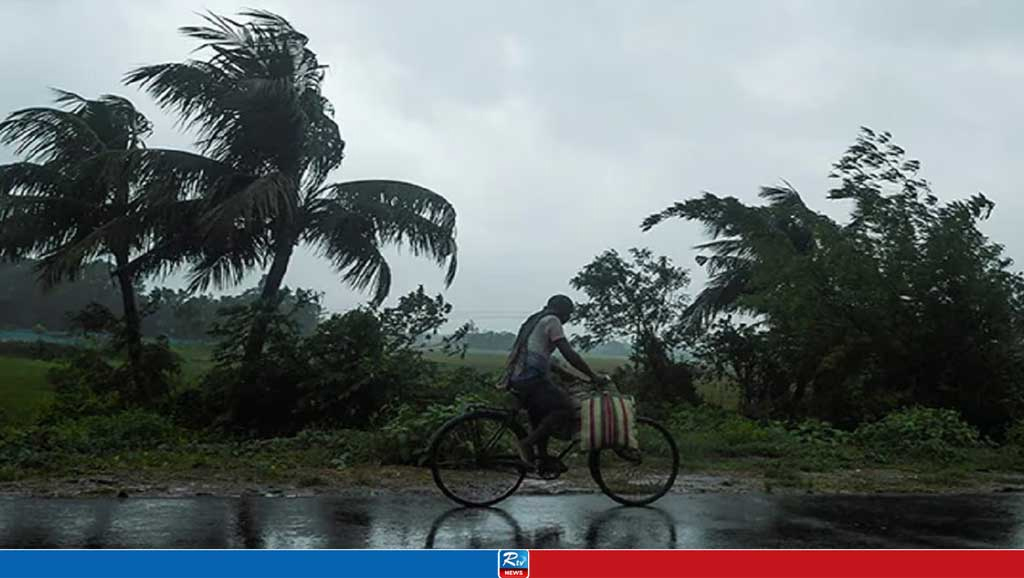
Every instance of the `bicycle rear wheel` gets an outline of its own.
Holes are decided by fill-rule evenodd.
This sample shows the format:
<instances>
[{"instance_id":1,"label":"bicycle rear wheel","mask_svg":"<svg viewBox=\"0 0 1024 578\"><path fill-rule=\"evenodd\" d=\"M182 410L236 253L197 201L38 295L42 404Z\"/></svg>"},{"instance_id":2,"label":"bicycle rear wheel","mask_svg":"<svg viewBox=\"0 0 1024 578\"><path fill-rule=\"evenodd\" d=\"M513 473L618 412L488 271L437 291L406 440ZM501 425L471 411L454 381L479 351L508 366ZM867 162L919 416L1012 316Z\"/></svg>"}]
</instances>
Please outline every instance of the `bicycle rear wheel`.
<instances>
[{"instance_id":1,"label":"bicycle rear wheel","mask_svg":"<svg viewBox=\"0 0 1024 578\"><path fill-rule=\"evenodd\" d=\"M457 417L445 424L435 435L430 448L430 461L433 478L439 489L450 499L465 506L482 507L493 505L512 495L519 487L526 474L518 452L517 440L527 435L522 427L507 413L483 410Z\"/></svg>"},{"instance_id":2,"label":"bicycle rear wheel","mask_svg":"<svg viewBox=\"0 0 1024 578\"><path fill-rule=\"evenodd\" d=\"M650 504L665 495L672 487L678 474L680 460L676 444L668 430L650 418L639 417L636 422L639 450L605 449L590 452L589 461L591 475L602 491L612 499L624 505L639 506Z\"/></svg>"}]
</instances>

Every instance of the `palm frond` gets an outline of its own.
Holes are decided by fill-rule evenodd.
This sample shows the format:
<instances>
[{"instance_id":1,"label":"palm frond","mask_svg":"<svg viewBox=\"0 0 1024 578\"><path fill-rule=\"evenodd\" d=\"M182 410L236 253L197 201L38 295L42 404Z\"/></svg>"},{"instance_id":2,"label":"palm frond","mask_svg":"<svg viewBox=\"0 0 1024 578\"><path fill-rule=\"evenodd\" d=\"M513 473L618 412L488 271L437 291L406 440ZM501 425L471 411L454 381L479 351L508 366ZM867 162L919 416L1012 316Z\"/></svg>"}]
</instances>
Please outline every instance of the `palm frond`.
<instances>
[{"instance_id":1,"label":"palm frond","mask_svg":"<svg viewBox=\"0 0 1024 578\"><path fill-rule=\"evenodd\" d=\"M246 179L245 185L223 190L222 194L209 198L210 209L200 221L200 227L207 232L234 228L239 221L262 223L273 222L289 222L294 221L298 204L298 196L292 181L278 171L268 175L252 179Z\"/></svg>"},{"instance_id":2,"label":"palm frond","mask_svg":"<svg viewBox=\"0 0 1024 578\"><path fill-rule=\"evenodd\" d=\"M310 242L318 255L329 260L335 269L343 275L342 280L360 291L372 286L373 290L372 302L376 304L382 303L390 291L391 277L390 269L380 250L380 241L377 223L363 214L346 210L335 201L324 205L308 218L305 241Z\"/></svg>"},{"instance_id":3,"label":"palm frond","mask_svg":"<svg viewBox=\"0 0 1024 578\"><path fill-rule=\"evenodd\" d=\"M127 161L130 165L130 173L135 186L149 195L164 195L179 199L211 196L228 186L228 182L237 176L229 166L201 155L177 150L147 148L129 152Z\"/></svg>"},{"instance_id":4,"label":"palm frond","mask_svg":"<svg viewBox=\"0 0 1024 578\"><path fill-rule=\"evenodd\" d=\"M202 242L198 247L192 260L193 264L189 273L189 291L204 291L212 286L219 289L240 283L248 272L256 268L264 268L267 263L270 243L263 230L256 228L236 228L226 235L214 237L203 237Z\"/></svg>"},{"instance_id":5,"label":"palm frond","mask_svg":"<svg viewBox=\"0 0 1024 578\"><path fill-rule=\"evenodd\" d=\"M71 193L68 181L56 165L47 165L28 162L16 162L5 165L0 165L0 196L8 200L22 196L62 196Z\"/></svg>"},{"instance_id":6,"label":"palm frond","mask_svg":"<svg viewBox=\"0 0 1024 578\"><path fill-rule=\"evenodd\" d=\"M703 330L717 315L738 309L738 300L745 292L749 286L751 278L751 269L746 266L736 268L724 268L712 275L705 287L697 296L684 313L685 323L690 327Z\"/></svg>"},{"instance_id":7,"label":"palm frond","mask_svg":"<svg viewBox=\"0 0 1024 578\"><path fill-rule=\"evenodd\" d=\"M83 118L70 112L49 108L38 107L19 110L12 113L0 124L0 144L13 146L15 153L29 161L40 163L56 162L66 164L80 160L103 150L105 146L99 135Z\"/></svg>"},{"instance_id":8,"label":"palm frond","mask_svg":"<svg viewBox=\"0 0 1024 578\"><path fill-rule=\"evenodd\" d=\"M135 84L149 93L161 108L177 112L179 116L179 123L186 129L202 127L201 135L216 134L216 129L204 127L208 124L218 126L229 122L233 113L220 102L235 88L234 79L225 71L209 63L198 61L189 61L184 63L170 63L140 67L126 74L125 79L126 84Z\"/></svg>"},{"instance_id":9,"label":"palm frond","mask_svg":"<svg viewBox=\"0 0 1024 578\"><path fill-rule=\"evenodd\" d=\"M448 265L445 282L448 286L453 281L457 268L456 215L454 207L443 197L425 188L406 182L383 180L371 180L342 183L329 186L324 190L337 201L336 210L346 211L358 214L374 223L380 242L409 248L413 255L431 257L439 266Z\"/></svg>"}]
</instances>

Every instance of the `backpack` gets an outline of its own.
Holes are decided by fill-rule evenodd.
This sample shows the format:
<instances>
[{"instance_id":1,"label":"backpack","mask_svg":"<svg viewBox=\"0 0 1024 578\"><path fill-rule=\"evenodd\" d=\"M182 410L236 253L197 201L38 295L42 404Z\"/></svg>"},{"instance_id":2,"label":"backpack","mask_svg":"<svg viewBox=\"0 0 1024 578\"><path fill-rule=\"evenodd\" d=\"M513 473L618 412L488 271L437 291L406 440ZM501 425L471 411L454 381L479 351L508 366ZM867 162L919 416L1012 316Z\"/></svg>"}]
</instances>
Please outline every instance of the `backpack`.
<instances>
[{"instance_id":1,"label":"backpack","mask_svg":"<svg viewBox=\"0 0 1024 578\"><path fill-rule=\"evenodd\" d=\"M580 434L581 448L586 451L610 448L620 448L639 449L635 426L635 402L634 397L610 392L603 392L582 400L580 418Z\"/></svg>"}]
</instances>

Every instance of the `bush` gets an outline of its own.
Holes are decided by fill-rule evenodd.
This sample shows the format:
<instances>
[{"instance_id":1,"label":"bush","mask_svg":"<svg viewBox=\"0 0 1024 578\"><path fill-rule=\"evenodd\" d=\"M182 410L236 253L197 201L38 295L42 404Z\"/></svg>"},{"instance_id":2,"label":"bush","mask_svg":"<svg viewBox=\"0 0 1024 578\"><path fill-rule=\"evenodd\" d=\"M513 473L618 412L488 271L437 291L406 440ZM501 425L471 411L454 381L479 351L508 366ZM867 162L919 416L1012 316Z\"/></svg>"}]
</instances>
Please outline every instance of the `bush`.
<instances>
[{"instance_id":1,"label":"bush","mask_svg":"<svg viewBox=\"0 0 1024 578\"><path fill-rule=\"evenodd\" d=\"M217 423L250 435L267 438L291 436L308 427L323 430L365 428L381 421L381 413L398 399L418 405L451 400L456 393L480 389L485 379L471 370L444 372L437 364L424 359L416 344L439 330L451 308L440 296L429 298L422 288L400 299L397 307L380 309L368 306L322 320L310 336L302 337L295 323L280 307L269 314L264 351L258 361L245 361L242 347L257 317L268 315L259 304L223 309L210 334L218 339L214 368L204 377L201 391L182 391L173 401L174 415L183 416L189 404L204 403L206 409L198 417L223 416Z\"/></svg>"},{"instance_id":2,"label":"bush","mask_svg":"<svg viewBox=\"0 0 1024 578\"><path fill-rule=\"evenodd\" d=\"M802 444L819 447L837 447L847 443L851 436L850 432L834 428L827 422L815 419L807 419L791 425L788 429Z\"/></svg>"},{"instance_id":3,"label":"bush","mask_svg":"<svg viewBox=\"0 0 1024 578\"><path fill-rule=\"evenodd\" d=\"M50 441L55 449L89 453L154 448L161 444L179 441L183 437L181 431L166 417L139 409L133 409L107 416L90 416L58 424L50 429Z\"/></svg>"},{"instance_id":4,"label":"bush","mask_svg":"<svg viewBox=\"0 0 1024 578\"><path fill-rule=\"evenodd\" d=\"M891 413L881 420L858 427L853 437L857 443L873 452L876 458L886 461L899 453L948 461L962 456L964 449L978 446L982 442L978 430L964 421L957 411L948 409L913 407Z\"/></svg>"},{"instance_id":5,"label":"bush","mask_svg":"<svg viewBox=\"0 0 1024 578\"><path fill-rule=\"evenodd\" d=\"M1018 420L1010 425L1005 434L1005 442L1007 445L1016 447L1024 450L1024 420Z\"/></svg>"},{"instance_id":6,"label":"bush","mask_svg":"<svg viewBox=\"0 0 1024 578\"><path fill-rule=\"evenodd\" d=\"M159 412L172 418L174 422L182 426L195 429L201 429L215 423L225 405L222 397L217 394L222 393L214 388L203 387L209 383L205 381L201 383L193 383L174 389L162 405Z\"/></svg>"},{"instance_id":7,"label":"bush","mask_svg":"<svg viewBox=\"0 0 1024 578\"><path fill-rule=\"evenodd\" d=\"M367 310L355 310L342 315L336 315L320 324L314 334L304 342L303 348L309 359L311 377L302 383L298 403L303 422L352 427L365 427L389 400L404 397L404 392L418 388L429 381L424 378L431 374L432 364L421 359L418 353L404 348L393 350L388 347L388 338L377 315Z\"/></svg>"},{"instance_id":8,"label":"bush","mask_svg":"<svg viewBox=\"0 0 1024 578\"><path fill-rule=\"evenodd\" d=\"M123 406L120 390L122 385L115 369L100 353L93 350L83 350L60 365L51 369L47 377L55 393L54 401L42 415L40 421L45 424L54 424L70 418L89 415L106 415L116 411Z\"/></svg>"},{"instance_id":9,"label":"bush","mask_svg":"<svg viewBox=\"0 0 1024 578\"><path fill-rule=\"evenodd\" d=\"M385 463L409 464L422 465L427 456L428 446L434 433L447 421L464 413L470 405L487 405L487 400L476 394L465 394L457 397L454 402L446 404L430 404L423 409L409 404L401 404L389 412L389 417L380 430L381 436L377 449L380 459Z\"/></svg>"},{"instance_id":10,"label":"bush","mask_svg":"<svg viewBox=\"0 0 1024 578\"><path fill-rule=\"evenodd\" d=\"M403 399L416 403L427 405L431 403L445 403L455 399L460 395L475 394L499 403L505 394L494 387L497 378L493 373L484 371L471 367L441 364L434 364L428 380L421 387L406 390Z\"/></svg>"},{"instance_id":11,"label":"bush","mask_svg":"<svg viewBox=\"0 0 1024 578\"><path fill-rule=\"evenodd\" d=\"M248 458L260 455L271 455L281 459L312 460L313 465L322 466L346 467L358 463L371 463L377 461L376 454L379 436L370 432L348 429L337 430L305 429L293 436L243 441L232 449L232 456L244 456Z\"/></svg>"},{"instance_id":12,"label":"bush","mask_svg":"<svg viewBox=\"0 0 1024 578\"><path fill-rule=\"evenodd\" d=\"M43 420L52 423L60 421L69 416L100 415L131 407L146 407L153 408L165 402L170 389L170 383L180 372L180 358L170 348L166 339L143 344L140 354L140 367L138 373L127 363L110 357L109 352L93 349L80 349L59 366L50 370L48 378L55 392L55 400Z\"/></svg>"},{"instance_id":13,"label":"bush","mask_svg":"<svg viewBox=\"0 0 1024 578\"><path fill-rule=\"evenodd\" d=\"M39 453L50 452L98 454L119 451L156 448L159 444L181 442L187 434L178 428L166 417L147 411L136 409L107 415L95 415L69 419L58 423L6 431L0 442L0 453L7 462L24 463L26 456L38 457Z\"/></svg>"},{"instance_id":14,"label":"bush","mask_svg":"<svg viewBox=\"0 0 1024 578\"><path fill-rule=\"evenodd\" d=\"M682 441L681 446L685 446L687 442L701 445L709 453L727 456L756 456L779 457L787 455L800 440L778 422L766 421L759 422L745 417L737 413L719 408L704 405L695 407L685 406L675 410L668 420L668 426Z\"/></svg>"}]
</instances>

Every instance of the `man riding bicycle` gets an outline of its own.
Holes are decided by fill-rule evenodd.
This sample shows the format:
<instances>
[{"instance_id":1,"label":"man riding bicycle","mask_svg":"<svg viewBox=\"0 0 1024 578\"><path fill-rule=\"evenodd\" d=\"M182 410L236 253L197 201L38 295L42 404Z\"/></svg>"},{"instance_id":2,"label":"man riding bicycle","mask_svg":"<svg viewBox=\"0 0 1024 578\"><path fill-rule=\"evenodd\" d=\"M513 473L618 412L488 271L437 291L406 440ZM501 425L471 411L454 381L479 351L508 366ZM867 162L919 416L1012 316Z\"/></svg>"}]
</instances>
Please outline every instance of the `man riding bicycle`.
<instances>
[{"instance_id":1,"label":"man riding bicycle","mask_svg":"<svg viewBox=\"0 0 1024 578\"><path fill-rule=\"evenodd\" d=\"M549 299L545 308L527 318L519 330L500 383L514 393L527 409L531 426L531 434L519 440L520 452L528 467L533 470L539 454L539 466L541 470L563 472L568 469L559 459L548 454L548 441L553 432L575 420L575 407L569 393L551 380L553 370L572 378L572 374L558 365L552 363L551 355L557 349L565 360L595 383L601 383L607 380L596 374L571 346L565 336L562 325L569 321L574 310L574 303L565 295L555 295Z\"/></svg>"}]
</instances>

